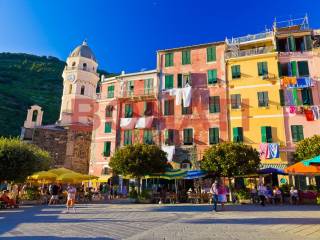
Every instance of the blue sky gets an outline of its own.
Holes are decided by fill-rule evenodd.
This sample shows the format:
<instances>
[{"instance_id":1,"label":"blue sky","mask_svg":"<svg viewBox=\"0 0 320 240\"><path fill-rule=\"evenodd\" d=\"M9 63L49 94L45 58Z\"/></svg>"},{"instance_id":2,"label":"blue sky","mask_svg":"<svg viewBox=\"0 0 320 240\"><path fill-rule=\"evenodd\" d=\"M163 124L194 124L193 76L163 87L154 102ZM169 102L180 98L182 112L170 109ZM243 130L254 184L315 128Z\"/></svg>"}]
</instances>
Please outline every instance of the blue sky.
<instances>
[{"instance_id":1,"label":"blue sky","mask_svg":"<svg viewBox=\"0 0 320 240\"><path fill-rule=\"evenodd\" d=\"M156 50L181 46L223 40L227 37L240 36L263 31L267 27L271 27L274 17L280 18L299 17L308 13L311 27L320 28L320 0L278 0L274 1L230 0L226 1L202 0L86 0L0 0L0 52L23 52L41 55L52 55L64 60L72 50L86 38L88 43L95 53L101 68L110 72L119 72L123 70L130 72L156 68Z\"/></svg>"}]
</instances>

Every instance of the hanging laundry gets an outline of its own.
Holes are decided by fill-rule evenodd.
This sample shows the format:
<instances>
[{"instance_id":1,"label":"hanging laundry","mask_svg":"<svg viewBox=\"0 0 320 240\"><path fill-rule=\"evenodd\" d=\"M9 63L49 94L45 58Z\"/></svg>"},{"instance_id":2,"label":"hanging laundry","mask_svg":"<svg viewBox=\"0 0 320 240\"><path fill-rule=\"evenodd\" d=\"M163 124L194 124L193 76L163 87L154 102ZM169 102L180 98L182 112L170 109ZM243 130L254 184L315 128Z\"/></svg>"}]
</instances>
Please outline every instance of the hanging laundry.
<instances>
[{"instance_id":1,"label":"hanging laundry","mask_svg":"<svg viewBox=\"0 0 320 240\"><path fill-rule=\"evenodd\" d=\"M167 158L168 162L172 162L173 158L173 156L175 153L175 146L170 146L162 145L161 148L163 151L167 153Z\"/></svg>"},{"instance_id":2,"label":"hanging laundry","mask_svg":"<svg viewBox=\"0 0 320 240\"><path fill-rule=\"evenodd\" d=\"M133 129L135 126L136 120L138 119L134 118L121 118L120 121L120 127L123 129Z\"/></svg>"},{"instance_id":3,"label":"hanging laundry","mask_svg":"<svg viewBox=\"0 0 320 240\"><path fill-rule=\"evenodd\" d=\"M304 112L304 107L300 106L301 107L297 107L296 113L299 114L303 114Z\"/></svg>"},{"instance_id":4,"label":"hanging laundry","mask_svg":"<svg viewBox=\"0 0 320 240\"><path fill-rule=\"evenodd\" d=\"M285 105L289 106L294 105L295 105L294 102L293 96L292 89L287 89L284 91L285 99Z\"/></svg>"},{"instance_id":5,"label":"hanging laundry","mask_svg":"<svg viewBox=\"0 0 320 240\"><path fill-rule=\"evenodd\" d=\"M270 155L270 158L279 158L279 144L277 143L269 143L268 146L269 151Z\"/></svg>"},{"instance_id":6,"label":"hanging laundry","mask_svg":"<svg viewBox=\"0 0 320 240\"><path fill-rule=\"evenodd\" d=\"M311 86L311 78L309 77L301 77L303 78L298 78L297 81L297 87L300 88L306 88Z\"/></svg>"},{"instance_id":7,"label":"hanging laundry","mask_svg":"<svg viewBox=\"0 0 320 240\"><path fill-rule=\"evenodd\" d=\"M307 121L314 121L314 118L313 111L309 109L305 109L304 111Z\"/></svg>"},{"instance_id":8,"label":"hanging laundry","mask_svg":"<svg viewBox=\"0 0 320 240\"><path fill-rule=\"evenodd\" d=\"M191 101L192 89L190 85L186 86L186 87L182 89L183 107L189 107L191 103Z\"/></svg>"},{"instance_id":9,"label":"hanging laundry","mask_svg":"<svg viewBox=\"0 0 320 240\"><path fill-rule=\"evenodd\" d=\"M318 120L319 118L319 110L320 110L318 106L312 106L311 109L312 113L313 111L314 120Z\"/></svg>"},{"instance_id":10,"label":"hanging laundry","mask_svg":"<svg viewBox=\"0 0 320 240\"><path fill-rule=\"evenodd\" d=\"M297 102L299 102L297 89L292 89L292 93L293 101L294 105L299 105L299 103Z\"/></svg>"},{"instance_id":11,"label":"hanging laundry","mask_svg":"<svg viewBox=\"0 0 320 240\"><path fill-rule=\"evenodd\" d=\"M135 128L140 129L146 129L151 128L153 120L153 119L152 115L151 117L142 117L138 119L136 123Z\"/></svg>"},{"instance_id":12,"label":"hanging laundry","mask_svg":"<svg viewBox=\"0 0 320 240\"><path fill-rule=\"evenodd\" d=\"M175 100L176 105L180 105L181 104L182 94L182 89L178 88L177 90L176 88L176 102Z\"/></svg>"},{"instance_id":13,"label":"hanging laundry","mask_svg":"<svg viewBox=\"0 0 320 240\"><path fill-rule=\"evenodd\" d=\"M269 154L269 150L268 145L267 143L260 143L259 149L260 159L264 160L265 159L266 159Z\"/></svg>"},{"instance_id":14,"label":"hanging laundry","mask_svg":"<svg viewBox=\"0 0 320 240\"><path fill-rule=\"evenodd\" d=\"M290 107L286 107L286 114L287 112L289 117L297 115L296 114L296 110L297 110L296 106L288 106Z\"/></svg>"},{"instance_id":15,"label":"hanging laundry","mask_svg":"<svg viewBox=\"0 0 320 240\"><path fill-rule=\"evenodd\" d=\"M296 77L292 77L284 76L282 79L282 84L283 86L294 85L297 83L297 79Z\"/></svg>"}]
</instances>

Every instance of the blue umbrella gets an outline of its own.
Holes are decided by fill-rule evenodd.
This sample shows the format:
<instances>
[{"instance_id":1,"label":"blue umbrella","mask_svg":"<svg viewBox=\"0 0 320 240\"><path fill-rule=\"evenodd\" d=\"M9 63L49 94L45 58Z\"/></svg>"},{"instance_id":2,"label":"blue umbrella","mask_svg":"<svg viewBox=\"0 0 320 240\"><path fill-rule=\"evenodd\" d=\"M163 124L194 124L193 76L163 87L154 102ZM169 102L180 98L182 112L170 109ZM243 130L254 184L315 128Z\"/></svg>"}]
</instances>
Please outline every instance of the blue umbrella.
<instances>
[{"instance_id":1,"label":"blue umbrella","mask_svg":"<svg viewBox=\"0 0 320 240\"><path fill-rule=\"evenodd\" d=\"M185 175L184 179L195 179L203 177L207 175L207 172L206 172L202 170L190 170L186 172L186 177Z\"/></svg>"},{"instance_id":2,"label":"blue umbrella","mask_svg":"<svg viewBox=\"0 0 320 240\"><path fill-rule=\"evenodd\" d=\"M259 175L260 174L270 174L274 173L279 174L285 174L283 169L273 168L270 167L270 168L261 169L257 171Z\"/></svg>"}]
</instances>

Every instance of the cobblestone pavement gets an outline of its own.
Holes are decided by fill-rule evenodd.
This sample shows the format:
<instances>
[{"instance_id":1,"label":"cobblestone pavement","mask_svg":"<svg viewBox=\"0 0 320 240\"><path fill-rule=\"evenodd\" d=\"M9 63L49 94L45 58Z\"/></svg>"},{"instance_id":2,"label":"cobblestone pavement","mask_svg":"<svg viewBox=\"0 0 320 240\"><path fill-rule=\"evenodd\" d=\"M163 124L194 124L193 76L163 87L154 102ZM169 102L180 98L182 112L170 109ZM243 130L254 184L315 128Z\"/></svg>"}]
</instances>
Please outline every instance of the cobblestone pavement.
<instances>
[{"instance_id":1,"label":"cobblestone pavement","mask_svg":"<svg viewBox=\"0 0 320 240\"><path fill-rule=\"evenodd\" d=\"M7 239L86 239L90 238L99 239L144 239L148 240L157 239L202 239L298 239L320 239L320 206L268 206L264 207L248 205L236 206L227 206L226 211L212 212L209 205L162 205L116 204L89 204L87 205L77 205L77 213L64 213L64 206L54 206L50 207L44 206L26 206L16 210L0 210L0 239Z\"/></svg>"}]
</instances>

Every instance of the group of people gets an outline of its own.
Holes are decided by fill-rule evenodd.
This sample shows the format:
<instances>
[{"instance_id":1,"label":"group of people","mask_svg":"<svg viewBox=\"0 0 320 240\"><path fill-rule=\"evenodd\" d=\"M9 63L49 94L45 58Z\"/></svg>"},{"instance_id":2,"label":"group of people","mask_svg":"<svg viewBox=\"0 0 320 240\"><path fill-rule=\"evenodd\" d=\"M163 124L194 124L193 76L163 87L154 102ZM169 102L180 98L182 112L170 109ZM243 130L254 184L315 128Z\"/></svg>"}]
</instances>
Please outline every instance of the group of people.
<instances>
[{"instance_id":1,"label":"group of people","mask_svg":"<svg viewBox=\"0 0 320 240\"><path fill-rule=\"evenodd\" d=\"M217 211L217 204L220 203L221 203L221 207L223 211L224 210L224 206L227 201L227 195L228 191L223 182L218 179L216 179L212 185L210 189L210 193L212 194L213 210L216 211Z\"/></svg>"},{"instance_id":2,"label":"group of people","mask_svg":"<svg viewBox=\"0 0 320 240\"><path fill-rule=\"evenodd\" d=\"M4 207L15 208L19 207L19 196L21 191L21 187L20 186L16 184L12 185L5 181L6 182L1 183L0 186L0 199L1 207Z\"/></svg>"}]
</instances>

